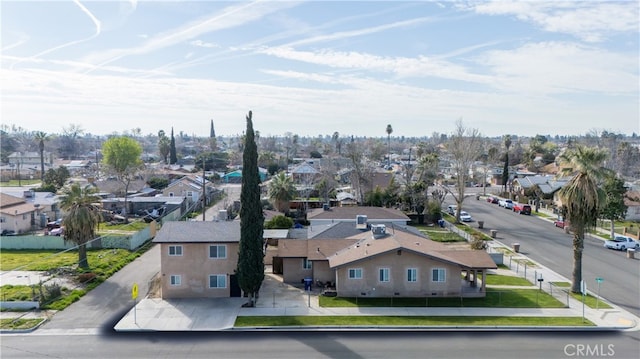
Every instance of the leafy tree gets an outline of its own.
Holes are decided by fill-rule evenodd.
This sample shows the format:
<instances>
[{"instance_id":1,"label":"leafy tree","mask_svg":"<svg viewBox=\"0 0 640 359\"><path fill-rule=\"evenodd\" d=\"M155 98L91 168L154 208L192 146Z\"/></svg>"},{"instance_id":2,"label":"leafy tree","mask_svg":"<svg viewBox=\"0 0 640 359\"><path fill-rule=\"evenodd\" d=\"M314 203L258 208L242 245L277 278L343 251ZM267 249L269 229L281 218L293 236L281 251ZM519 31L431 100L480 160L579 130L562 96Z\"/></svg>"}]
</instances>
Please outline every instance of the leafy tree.
<instances>
[{"instance_id":1,"label":"leafy tree","mask_svg":"<svg viewBox=\"0 0 640 359\"><path fill-rule=\"evenodd\" d=\"M203 158L204 160L204 166L206 171L212 170L217 171L226 172L229 164L229 154L225 152L203 152L196 156L195 163L195 168L202 171Z\"/></svg>"},{"instance_id":2,"label":"leafy tree","mask_svg":"<svg viewBox=\"0 0 640 359\"><path fill-rule=\"evenodd\" d=\"M627 190L622 179L617 177L610 176L605 179L602 188L606 195L605 202L600 213L600 217L611 221L611 225L610 230L611 238L615 238L615 233L614 229L616 220L624 220L628 207L626 206L624 201Z\"/></svg>"},{"instance_id":3,"label":"leafy tree","mask_svg":"<svg viewBox=\"0 0 640 359\"><path fill-rule=\"evenodd\" d=\"M316 150L312 150L314 151L311 151L309 155L310 155L310 158L322 158L322 154Z\"/></svg>"},{"instance_id":4,"label":"leafy tree","mask_svg":"<svg viewBox=\"0 0 640 359\"><path fill-rule=\"evenodd\" d=\"M263 227L264 221L260 198L260 180L257 163L258 156L252 121L252 113L250 110L246 118L247 124L245 145L243 159L240 218L241 233L237 272L239 286L250 297L248 306L254 306L264 277Z\"/></svg>"},{"instance_id":5,"label":"leafy tree","mask_svg":"<svg viewBox=\"0 0 640 359\"><path fill-rule=\"evenodd\" d=\"M287 176L284 172L280 172L272 178L269 184L268 194L270 199L274 202L275 208L279 211L285 213L289 213L289 202L295 198L297 194L297 191L291 177Z\"/></svg>"},{"instance_id":6,"label":"leafy tree","mask_svg":"<svg viewBox=\"0 0 640 359\"><path fill-rule=\"evenodd\" d=\"M116 175L117 179L124 185L124 211L125 221L128 221L128 211L127 202L129 185L142 165L141 157L142 151L141 145L135 140L129 137L113 137L104 142L102 149L103 157L103 162L108 171Z\"/></svg>"},{"instance_id":7,"label":"leafy tree","mask_svg":"<svg viewBox=\"0 0 640 359\"><path fill-rule=\"evenodd\" d=\"M147 182L151 188L158 190L161 190L167 187L169 183L169 180L165 178L157 177L151 177Z\"/></svg>"},{"instance_id":8,"label":"leafy tree","mask_svg":"<svg viewBox=\"0 0 640 359\"><path fill-rule=\"evenodd\" d=\"M572 292L576 293L580 292L580 285L582 278L582 254L584 246L584 236L587 229L593 226L600 213L600 209L605 202L605 192L599 188L599 181L611 172L602 166L607 157L607 152L601 149L577 145L573 148L566 151L560 157L563 167L559 175L566 176L573 175L572 179L558 192L561 200L566 220L568 220L570 228L573 232L573 252Z\"/></svg>"},{"instance_id":9,"label":"leafy tree","mask_svg":"<svg viewBox=\"0 0 640 359\"><path fill-rule=\"evenodd\" d=\"M78 246L78 254L79 258L78 263L79 267L85 269L89 269L86 250L86 243L95 237L95 231L101 219L99 208L93 204L100 201L99 197L95 195L96 189L89 186L82 188L77 184L73 184L72 186L65 189L63 197L60 204L65 213L62 223L64 227L64 240L73 243Z\"/></svg>"},{"instance_id":10,"label":"leafy tree","mask_svg":"<svg viewBox=\"0 0 640 359\"><path fill-rule=\"evenodd\" d=\"M177 163L177 159L176 146L173 128L173 126L171 130L170 145L170 164L174 164Z\"/></svg>"},{"instance_id":11,"label":"leafy tree","mask_svg":"<svg viewBox=\"0 0 640 359\"><path fill-rule=\"evenodd\" d=\"M287 229L292 228L294 223L292 219L286 216L282 215L276 215L278 216L274 216L271 220L267 221L265 221L264 228L269 229Z\"/></svg>"},{"instance_id":12,"label":"leafy tree","mask_svg":"<svg viewBox=\"0 0 640 359\"><path fill-rule=\"evenodd\" d=\"M40 158L41 170L41 179L44 183L44 173L45 175L44 166L44 146L45 148L44 142L49 140L49 137L46 132L38 131L34 134L34 139L38 142Z\"/></svg>"},{"instance_id":13,"label":"leafy tree","mask_svg":"<svg viewBox=\"0 0 640 359\"><path fill-rule=\"evenodd\" d=\"M0 130L0 163L8 163L8 156L16 150L17 146L15 139L11 136L4 130Z\"/></svg>"},{"instance_id":14,"label":"leafy tree","mask_svg":"<svg viewBox=\"0 0 640 359\"><path fill-rule=\"evenodd\" d=\"M63 166L59 166L56 170L52 168L46 171L43 182L45 186L49 187L54 186L52 187L56 189L52 192L55 192L64 186L66 182L70 177L70 173L67 168L68 167Z\"/></svg>"},{"instance_id":15,"label":"leafy tree","mask_svg":"<svg viewBox=\"0 0 640 359\"><path fill-rule=\"evenodd\" d=\"M159 152L165 164L168 164L168 158L171 148L171 140L168 138L163 130L158 131L158 146Z\"/></svg>"}]
</instances>

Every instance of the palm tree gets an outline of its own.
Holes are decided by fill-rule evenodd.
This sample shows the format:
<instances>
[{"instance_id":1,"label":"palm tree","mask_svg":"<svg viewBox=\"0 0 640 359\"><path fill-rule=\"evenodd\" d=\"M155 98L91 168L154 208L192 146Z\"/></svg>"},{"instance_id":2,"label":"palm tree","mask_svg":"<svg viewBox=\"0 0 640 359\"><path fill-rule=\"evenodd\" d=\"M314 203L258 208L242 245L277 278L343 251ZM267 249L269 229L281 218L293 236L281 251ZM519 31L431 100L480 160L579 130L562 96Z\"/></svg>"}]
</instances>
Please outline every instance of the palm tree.
<instances>
[{"instance_id":1,"label":"palm tree","mask_svg":"<svg viewBox=\"0 0 640 359\"><path fill-rule=\"evenodd\" d=\"M584 236L587 229L593 226L598 217L599 210L605 199L604 191L599 188L599 182L609 174L610 170L603 167L603 163L609 157L604 149L578 146L561 154L560 159L563 167L559 175L564 176L573 175L572 179L558 192L564 212L565 218L569 223L569 227L573 232L573 239L574 263L572 277L572 292L576 293L580 292L580 286L582 279L582 254L584 246Z\"/></svg>"},{"instance_id":2,"label":"palm tree","mask_svg":"<svg viewBox=\"0 0 640 359\"><path fill-rule=\"evenodd\" d=\"M295 198L297 191L291 177L286 176L285 172L282 171L275 175L272 179L269 186L269 197L273 202L278 211L285 213L287 213L289 209L289 201Z\"/></svg>"},{"instance_id":3,"label":"palm tree","mask_svg":"<svg viewBox=\"0 0 640 359\"><path fill-rule=\"evenodd\" d=\"M99 203L100 198L95 195L96 191L93 187L89 186L82 188L78 184L74 184L70 187L66 188L63 192L64 196L61 202L60 206L66 213L62 222L64 229L64 240L77 244L79 257L78 266L85 269L89 268L86 250L86 243L95 237L95 231L101 219L99 209L94 203Z\"/></svg>"},{"instance_id":4,"label":"palm tree","mask_svg":"<svg viewBox=\"0 0 640 359\"><path fill-rule=\"evenodd\" d=\"M389 123L386 128L386 132L388 136L388 164L387 162L388 168L390 165L390 136L393 131L392 127Z\"/></svg>"},{"instance_id":5,"label":"palm tree","mask_svg":"<svg viewBox=\"0 0 640 359\"><path fill-rule=\"evenodd\" d=\"M47 133L40 131L39 131L34 134L34 139L38 142L39 148L40 159L41 169L41 179L43 183L44 181L44 172L45 174L44 167L44 142L50 139Z\"/></svg>"}]
</instances>

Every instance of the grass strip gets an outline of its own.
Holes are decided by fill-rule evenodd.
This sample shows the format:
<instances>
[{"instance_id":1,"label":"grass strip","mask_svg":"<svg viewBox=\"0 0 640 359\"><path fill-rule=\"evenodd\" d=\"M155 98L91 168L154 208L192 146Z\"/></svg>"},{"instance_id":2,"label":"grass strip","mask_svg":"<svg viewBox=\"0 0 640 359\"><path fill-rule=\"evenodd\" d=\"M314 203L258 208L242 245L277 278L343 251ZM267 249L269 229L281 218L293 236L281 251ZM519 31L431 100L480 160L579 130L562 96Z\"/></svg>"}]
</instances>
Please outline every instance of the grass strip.
<instances>
[{"instance_id":1,"label":"grass strip","mask_svg":"<svg viewBox=\"0 0 640 359\"><path fill-rule=\"evenodd\" d=\"M588 295L584 296L584 301L585 305L591 308L607 309L611 309L613 308L601 299L598 300L598 298L591 295L592 294L586 294ZM572 297L580 301L581 303L583 300L583 295L579 293L570 293Z\"/></svg>"},{"instance_id":2,"label":"grass strip","mask_svg":"<svg viewBox=\"0 0 640 359\"><path fill-rule=\"evenodd\" d=\"M34 327L40 323L43 319L17 319L8 318L4 319L0 319L0 329L5 330L20 330L29 329Z\"/></svg>"},{"instance_id":3,"label":"grass strip","mask_svg":"<svg viewBox=\"0 0 640 359\"><path fill-rule=\"evenodd\" d=\"M385 326L488 326L492 327L503 326L595 326L594 323L580 317L519 317L475 316L240 316L236 318L235 327L291 326L368 326L372 325Z\"/></svg>"},{"instance_id":4,"label":"grass strip","mask_svg":"<svg viewBox=\"0 0 640 359\"><path fill-rule=\"evenodd\" d=\"M479 307L502 308L564 308L565 305L546 292L535 289L517 289L503 288L497 289L487 288L486 298L434 297L410 298L366 298L344 297L331 297L319 296L319 303L321 307Z\"/></svg>"}]
</instances>

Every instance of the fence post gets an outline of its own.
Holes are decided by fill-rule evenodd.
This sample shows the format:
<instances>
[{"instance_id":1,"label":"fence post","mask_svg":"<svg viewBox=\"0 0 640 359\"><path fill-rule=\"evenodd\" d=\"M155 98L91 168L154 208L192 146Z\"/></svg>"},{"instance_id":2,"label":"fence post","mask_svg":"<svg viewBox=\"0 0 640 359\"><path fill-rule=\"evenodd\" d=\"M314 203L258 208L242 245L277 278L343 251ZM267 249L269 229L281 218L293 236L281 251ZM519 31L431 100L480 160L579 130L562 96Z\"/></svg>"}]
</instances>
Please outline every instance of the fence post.
<instances>
[{"instance_id":1,"label":"fence post","mask_svg":"<svg viewBox=\"0 0 640 359\"><path fill-rule=\"evenodd\" d=\"M527 264L525 260L524 269L524 277L526 280L527 274Z\"/></svg>"}]
</instances>

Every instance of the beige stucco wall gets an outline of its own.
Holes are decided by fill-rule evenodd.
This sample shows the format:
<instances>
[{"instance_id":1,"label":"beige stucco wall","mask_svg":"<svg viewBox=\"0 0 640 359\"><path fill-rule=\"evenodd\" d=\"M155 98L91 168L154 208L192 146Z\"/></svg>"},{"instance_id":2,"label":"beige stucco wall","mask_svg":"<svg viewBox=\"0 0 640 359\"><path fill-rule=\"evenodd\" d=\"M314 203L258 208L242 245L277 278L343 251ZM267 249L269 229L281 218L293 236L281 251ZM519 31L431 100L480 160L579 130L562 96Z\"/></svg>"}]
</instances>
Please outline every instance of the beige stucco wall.
<instances>
[{"instance_id":1,"label":"beige stucco wall","mask_svg":"<svg viewBox=\"0 0 640 359\"><path fill-rule=\"evenodd\" d=\"M183 243L183 256L168 256L169 245L179 245L175 244L161 243L161 264L162 298L216 297L230 297L230 277L237 267L238 255L238 243L215 243L226 246L226 259L215 259L209 258L209 246L214 243ZM227 274L226 288L209 288L209 275L222 274ZM170 275L181 275L181 286L170 286Z\"/></svg>"},{"instance_id":2,"label":"beige stucco wall","mask_svg":"<svg viewBox=\"0 0 640 359\"><path fill-rule=\"evenodd\" d=\"M461 289L461 271L458 266L448 264L430 259L425 256L402 250L400 256L395 252L361 260L338 268L336 272L338 295L344 297L364 296L371 297L390 297L394 296L407 297L446 296L459 296ZM431 273L433 268L445 268L446 282L432 282ZM408 282L406 278L407 268L417 268L418 275L416 282ZM348 279L348 271L352 268L362 268L362 279ZM379 282L379 268L390 268L389 282Z\"/></svg>"},{"instance_id":3,"label":"beige stucco wall","mask_svg":"<svg viewBox=\"0 0 640 359\"><path fill-rule=\"evenodd\" d=\"M335 283L335 270L330 268L327 259L322 261L313 261L313 272L314 284L317 280L324 282L330 281L328 282Z\"/></svg>"},{"instance_id":4,"label":"beige stucco wall","mask_svg":"<svg viewBox=\"0 0 640 359\"><path fill-rule=\"evenodd\" d=\"M312 269L303 269L303 258L283 258L283 281L286 283L299 284L304 278L309 277L313 278L313 274Z\"/></svg>"}]
</instances>

